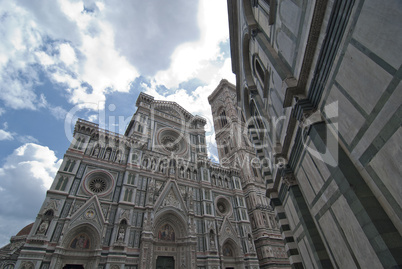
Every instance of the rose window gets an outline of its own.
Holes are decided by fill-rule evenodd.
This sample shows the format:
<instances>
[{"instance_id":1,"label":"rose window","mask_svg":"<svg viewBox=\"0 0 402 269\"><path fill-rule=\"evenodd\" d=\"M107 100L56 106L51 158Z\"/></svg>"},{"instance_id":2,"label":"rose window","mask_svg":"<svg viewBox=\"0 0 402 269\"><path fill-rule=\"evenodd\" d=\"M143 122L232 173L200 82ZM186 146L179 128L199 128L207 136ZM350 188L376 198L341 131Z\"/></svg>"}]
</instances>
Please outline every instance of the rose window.
<instances>
[{"instance_id":1,"label":"rose window","mask_svg":"<svg viewBox=\"0 0 402 269\"><path fill-rule=\"evenodd\" d=\"M217 198L215 204L217 212L221 215L229 215L229 217L232 213L232 208L231 204L228 199L225 199L227 198L221 196Z\"/></svg>"},{"instance_id":2,"label":"rose window","mask_svg":"<svg viewBox=\"0 0 402 269\"><path fill-rule=\"evenodd\" d=\"M165 149L172 152L176 152L179 148L179 147L178 143L174 143L176 142L176 139L170 136L167 136L163 138L162 141L161 141Z\"/></svg>"},{"instance_id":3,"label":"rose window","mask_svg":"<svg viewBox=\"0 0 402 269\"><path fill-rule=\"evenodd\" d=\"M88 185L91 192L92 191L94 193L100 193L105 191L107 187L107 182L102 178L94 178L90 180Z\"/></svg>"},{"instance_id":4,"label":"rose window","mask_svg":"<svg viewBox=\"0 0 402 269\"><path fill-rule=\"evenodd\" d=\"M227 210L226 211L226 207L224 203L222 202L218 202L217 206L219 211L221 214L225 214Z\"/></svg>"}]
</instances>

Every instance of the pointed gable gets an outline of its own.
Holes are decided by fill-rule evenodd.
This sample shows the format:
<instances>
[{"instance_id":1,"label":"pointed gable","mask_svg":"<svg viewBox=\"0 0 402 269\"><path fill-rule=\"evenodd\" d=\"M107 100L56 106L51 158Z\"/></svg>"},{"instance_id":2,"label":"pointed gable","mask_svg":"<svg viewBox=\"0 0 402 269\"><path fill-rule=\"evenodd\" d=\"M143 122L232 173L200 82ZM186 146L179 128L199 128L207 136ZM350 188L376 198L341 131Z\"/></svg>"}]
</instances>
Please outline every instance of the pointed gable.
<instances>
[{"instance_id":1,"label":"pointed gable","mask_svg":"<svg viewBox=\"0 0 402 269\"><path fill-rule=\"evenodd\" d=\"M154 210L156 212L164 208L172 208L176 209L180 211L186 215L188 210L185 202L181 194L177 184L175 180L171 179L166 183L162 192L155 204Z\"/></svg>"},{"instance_id":2,"label":"pointed gable","mask_svg":"<svg viewBox=\"0 0 402 269\"><path fill-rule=\"evenodd\" d=\"M240 246L240 243L239 236L235 229L229 220L230 219L226 216L225 216L221 227L219 233L220 242L223 243L228 239L232 239L235 242Z\"/></svg>"},{"instance_id":3,"label":"pointed gable","mask_svg":"<svg viewBox=\"0 0 402 269\"><path fill-rule=\"evenodd\" d=\"M68 226L68 229L71 229L79 225L87 223L92 224L98 231L102 231L103 227L106 222L97 196L94 195L82 206L71 216L71 220Z\"/></svg>"}]
</instances>

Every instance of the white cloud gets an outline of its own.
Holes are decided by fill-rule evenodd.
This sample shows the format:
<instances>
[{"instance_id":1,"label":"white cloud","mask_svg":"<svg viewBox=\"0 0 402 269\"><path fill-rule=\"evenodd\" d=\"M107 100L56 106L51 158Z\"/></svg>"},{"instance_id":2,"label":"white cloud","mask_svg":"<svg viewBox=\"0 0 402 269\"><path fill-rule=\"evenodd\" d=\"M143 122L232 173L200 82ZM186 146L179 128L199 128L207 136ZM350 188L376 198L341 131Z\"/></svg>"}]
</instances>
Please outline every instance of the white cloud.
<instances>
[{"instance_id":1,"label":"white cloud","mask_svg":"<svg viewBox=\"0 0 402 269\"><path fill-rule=\"evenodd\" d=\"M76 55L73 48L67 43L64 43L59 46L60 56L60 60L66 64L68 66L72 65L72 64L76 63L77 60Z\"/></svg>"},{"instance_id":2,"label":"white cloud","mask_svg":"<svg viewBox=\"0 0 402 269\"><path fill-rule=\"evenodd\" d=\"M35 62L35 57L31 52L35 50L40 43L40 38L35 30L33 30L34 24L29 18L29 14L23 9L18 6L12 1L2 1L0 8L1 23L0 26L0 38L3 42L0 42L0 98L6 106L16 109L35 109L36 103L36 95L32 89L32 85L38 80L36 71L30 65Z\"/></svg>"},{"instance_id":3,"label":"white cloud","mask_svg":"<svg viewBox=\"0 0 402 269\"><path fill-rule=\"evenodd\" d=\"M0 129L0 141L5 140L12 140L14 139L12 133Z\"/></svg>"},{"instance_id":4,"label":"white cloud","mask_svg":"<svg viewBox=\"0 0 402 269\"><path fill-rule=\"evenodd\" d=\"M93 103L105 102L105 93L115 91L128 92L130 84L139 74L133 66L115 49L114 40L114 31L108 23L102 21L101 14L90 14L83 12L83 4L79 2L62 1L61 4L61 9L68 18L74 23L80 34L80 44L74 44L74 48L68 43L61 44L59 48L60 60L67 66L49 69L50 76L54 81L65 84L70 95L69 101L74 104L79 104L86 103L89 99ZM75 51L76 49L83 57L77 58ZM83 83L90 85L84 87ZM90 109L94 106L86 106Z\"/></svg>"},{"instance_id":5,"label":"white cloud","mask_svg":"<svg viewBox=\"0 0 402 269\"><path fill-rule=\"evenodd\" d=\"M50 186L61 162L55 155L55 152L46 147L32 143L28 143L14 150L12 154L8 156L4 165L0 169L0 224L0 234L15 235L23 226L23 224L15 225L12 223L25 222L30 219L33 221L43 201L46 191ZM1 241L7 238L0 238Z\"/></svg>"},{"instance_id":6,"label":"white cloud","mask_svg":"<svg viewBox=\"0 0 402 269\"><path fill-rule=\"evenodd\" d=\"M0 12L2 22L0 26L0 77L0 98L6 106L16 109L29 109L34 110L42 105L36 87L40 82L38 76L41 67L52 81L61 84L67 93L68 101L74 104L86 103L89 99L93 102L105 102L105 94L115 91L128 92L131 83L138 75L137 71L115 47L114 40L114 31L108 22L103 20L102 14L83 12L83 3L79 1L55 1L51 3L42 3L32 4L28 2L17 3L2 1ZM37 6L49 6L49 13L45 13ZM54 28L57 24L58 31Z\"/></svg>"},{"instance_id":7,"label":"white cloud","mask_svg":"<svg viewBox=\"0 0 402 269\"><path fill-rule=\"evenodd\" d=\"M176 88L182 82L190 79L196 77L200 79L204 82L209 83L211 77L214 77L222 65L214 62L222 58L221 52L219 46L220 42L225 42L228 38L228 21L226 5L226 1L219 1L199 0L198 23L201 30L201 36L199 40L195 42L191 42L180 45L176 49L171 57L171 64L168 70L161 71L156 74L156 79L158 84L162 84L169 88Z\"/></svg>"}]
</instances>

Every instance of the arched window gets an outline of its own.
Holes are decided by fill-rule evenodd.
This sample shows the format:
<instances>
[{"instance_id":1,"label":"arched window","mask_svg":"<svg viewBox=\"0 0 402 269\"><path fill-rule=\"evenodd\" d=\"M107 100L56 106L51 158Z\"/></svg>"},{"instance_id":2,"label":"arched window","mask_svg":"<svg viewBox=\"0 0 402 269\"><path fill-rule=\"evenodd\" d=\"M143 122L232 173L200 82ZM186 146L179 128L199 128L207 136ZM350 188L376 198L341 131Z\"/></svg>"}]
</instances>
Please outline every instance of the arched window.
<instances>
[{"instance_id":1,"label":"arched window","mask_svg":"<svg viewBox=\"0 0 402 269\"><path fill-rule=\"evenodd\" d=\"M263 68L260 63L259 60L255 59L255 66L256 72L260 79L263 84L264 82L264 77L265 77Z\"/></svg>"},{"instance_id":2,"label":"arched window","mask_svg":"<svg viewBox=\"0 0 402 269\"><path fill-rule=\"evenodd\" d=\"M56 185L55 190L57 190L64 191L68 182L68 178L66 177L60 177L58 180L57 184Z\"/></svg>"},{"instance_id":3,"label":"arched window","mask_svg":"<svg viewBox=\"0 0 402 269\"><path fill-rule=\"evenodd\" d=\"M66 164L63 171L68 171L69 168L71 164L71 160L67 160Z\"/></svg>"},{"instance_id":4,"label":"arched window","mask_svg":"<svg viewBox=\"0 0 402 269\"><path fill-rule=\"evenodd\" d=\"M75 166L76 162L74 159L71 163L70 167L68 171L68 172L72 172Z\"/></svg>"},{"instance_id":5,"label":"arched window","mask_svg":"<svg viewBox=\"0 0 402 269\"><path fill-rule=\"evenodd\" d=\"M80 150L82 149L85 142L85 138L82 138L82 139L78 147L79 151Z\"/></svg>"},{"instance_id":6,"label":"arched window","mask_svg":"<svg viewBox=\"0 0 402 269\"><path fill-rule=\"evenodd\" d=\"M133 201L132 200L133 189L132 191L132 189L126 189L125 192L123 200L129 202Z\"/></svg>"},{"instance_id":7,"label":"arched window","mask_svg":"<svg viewBox=\"0 0 402 269\"><path fill-rule=\"evenodd\" d=\"M224 150L225 154L228 154L229 152L228 146L224 140Z\"/></svg>"},{"instance_id":8,"label":"arched window","mask_svg":"<svg viewBox=\"0 0 402 269\"><path fill-rule=\"evenodd\" d=\"M74 146L72 147L75 149L77 149L79 146L81 142L81 138L79 137L75 142Z\"/></svg>"},{"instance_id":9,"label":"arched window","mask_svg":"<svg viewBox=\"0 0 402 269\"><path fill-rule=\"evenodd\" d=\"M227 120L225 110L224 110L220 113L219 118L220 116L221 127L223 127L227 124Z\"/></svg>"},{"instance_id":10,"label":"arched window","mask_svg":"<svg viewBox=\"0 0 402 269\"><path fill-rule=\"evenodd\" d=\"M54 215L54 211L52 209L50 209L48 210L43 214L47 217L53 217Z\"/></svg>"}]
</instances>

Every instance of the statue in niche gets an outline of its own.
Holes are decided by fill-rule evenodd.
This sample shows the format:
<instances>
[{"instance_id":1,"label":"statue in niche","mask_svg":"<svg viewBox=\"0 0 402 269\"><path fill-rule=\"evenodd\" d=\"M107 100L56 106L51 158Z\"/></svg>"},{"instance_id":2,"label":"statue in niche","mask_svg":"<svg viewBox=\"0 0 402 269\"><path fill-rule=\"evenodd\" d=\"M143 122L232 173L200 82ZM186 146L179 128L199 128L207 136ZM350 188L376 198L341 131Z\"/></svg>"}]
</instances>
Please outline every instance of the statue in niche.
<instances>
[{"instance_id":1,"label":"statue in niche","mask_svg":"<svg viewBox=\"0 0 402 269\"><path fill-rule=\"evenodd\" d=\"M106 150L106 151L104 159L107 160L110 158L111 150L110 149Z\"/></svg>"},{"instance_id":2,"label":"statue in niche","mask_svg":"<svg viewBox=\"0 0 402 269\"><path fill-rule=\"evenodd\" d=\"M121 157L121 151L119 151L121 150L117 151L115 158L115 162L118 162L119 164Z\"/></svg>"},{"instance_id":3,"label":"statue in niche","mask_svg":"<svg viewBox=\"0 0 402 269\"><path fill-rule=\"evenodd\" d=\"M250 251L253 251L254 249L251 235L249 233L248 235L248 240L250 248Z\"/></svg>"},{"instance_id":4,"label":"statue in niche","mask_svg":"<svg viewBox=\"0 0 402 269\"><path fill-rule=\"evenodd\" d=\"M274 219L272 219L274 218L270 216L269 218L270 220L271 226L272 228L276 228L276 223Z\"/></svg>"},{"instance_id":5,"label":"statue in niche","mask_svg":"<svg viewBox=\"0 0 402 269\"><path fill-rule=\"evenodd\" d=\"M46 234L49 224L49 221L47 220L43 220L39 226L38 231L37 229L37 234L42 235Z\"/></svg>"},{"instance_id":6,"label":"statue in niche","mask_svg":"<svg viewBox=\"0 0 402 269\"><path fill-rule=\"evenodd\" d=\"M216 245L215 244L215 236L213 231L211 229L210 234L210 247L211 249L215 249Z\"/></svg>"},{"instance_id":7,"label":"statue in niche","mask_svg":"<svg viewBox=\"0 0 402 269\"><path fill-rule=\"evenodd\" d=\"M122 242L123 240L124 242L125 233L125 229L122 227L120 227L118 234L118 241Z\"/></svg>"},{"instance_id":8,"label":"statue in niche","mask_svg":"<svg viewBox=\"0 0 402 269\"><path fill-rule=\"evenodd\" d=\"M96 145L92 155L93 156L97 157L99 154L99 152L100 150L98 145Z\"/></svg>"}]
</instances>

